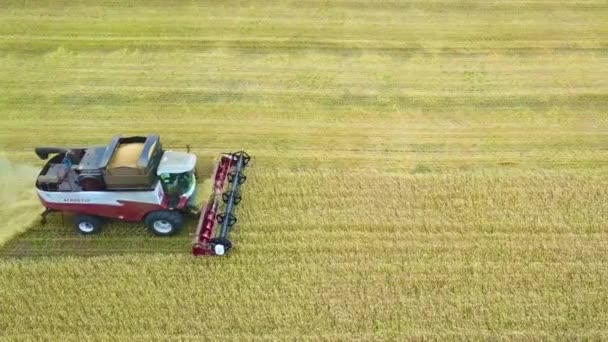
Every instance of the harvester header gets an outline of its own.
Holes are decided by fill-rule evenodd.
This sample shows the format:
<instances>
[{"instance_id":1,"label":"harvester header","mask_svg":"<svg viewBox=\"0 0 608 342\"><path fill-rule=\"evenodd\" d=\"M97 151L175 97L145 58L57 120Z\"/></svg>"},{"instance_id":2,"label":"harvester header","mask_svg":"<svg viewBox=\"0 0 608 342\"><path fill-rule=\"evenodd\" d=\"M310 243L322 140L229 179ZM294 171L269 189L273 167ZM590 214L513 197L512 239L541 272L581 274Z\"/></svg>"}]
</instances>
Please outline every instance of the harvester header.
<instances>
[{"instance_id":1,"label":"harvester header","mask_svg":"<svg viewBox=\"0 0 608 342\"><path fill-rule=\"evenodd\" d=\"M224 255L232 246L232 242L227 238L232 227L237 221L234 210L241 200L240 187L246 180L246 176L243 171L250 161L250 156L244 151L234 153L226 154L221 155L214 172L213 178L213 190L208 201L201 208L199 221L195 231L195 234L192 246L192 252L194 256L209 255ZM226 182L228 183L228 190L223 192ZM219 225L219 229L215 228Z\"/></svg>"}]
</instances>

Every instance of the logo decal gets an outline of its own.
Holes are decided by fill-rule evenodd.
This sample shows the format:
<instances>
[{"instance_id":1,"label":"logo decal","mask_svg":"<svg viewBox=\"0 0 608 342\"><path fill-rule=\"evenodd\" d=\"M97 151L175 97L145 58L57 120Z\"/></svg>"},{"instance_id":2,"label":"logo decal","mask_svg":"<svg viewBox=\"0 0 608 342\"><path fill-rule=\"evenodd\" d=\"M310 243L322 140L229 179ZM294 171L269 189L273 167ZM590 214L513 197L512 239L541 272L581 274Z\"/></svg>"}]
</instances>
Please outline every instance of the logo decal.
<instances>
[{"instance_id":1,"label":"logo decal","mask_svg":"<svg viewBox=\"0 0 608 342\"><path fill-rule=\"evenodd\" d=\"M72 203L90 203L91 201L90 199L74 198L65 198L64 197L63 202Z\"/></svg>"}]
</instances>

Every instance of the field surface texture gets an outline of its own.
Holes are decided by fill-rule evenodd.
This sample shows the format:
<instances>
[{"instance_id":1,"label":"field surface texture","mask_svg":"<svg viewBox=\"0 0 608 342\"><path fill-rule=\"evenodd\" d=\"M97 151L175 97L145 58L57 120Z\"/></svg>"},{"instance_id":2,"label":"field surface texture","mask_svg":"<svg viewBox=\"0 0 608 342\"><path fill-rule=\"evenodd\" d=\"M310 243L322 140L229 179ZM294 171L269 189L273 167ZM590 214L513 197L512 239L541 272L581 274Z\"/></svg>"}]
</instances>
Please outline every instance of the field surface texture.
<instances>
[{"instance_id":1,"label":"field surface texture","mask_svg":"<svg viewBox=\"0 0 608 342\"><path fill-rule=\"evenodd\" d=\"M193 220L179 236L166 239L150 236L141 224L110 223L100 236L76 236L67 217L53 216L45 227L31 220L43 209L30 203L14 204L7 190L22 198L32 188L4 180L2 229L27 222L29 229L0 247L0 340L82 341L87 340L279 340L530 339L608 339L608 10L606 1L345 1L207 2L181 1L43 1L5 0L0 3L0 145L4 178L41 165L32 151L36 145L106 145L112 135L160 133L165 146L179 151L190 144L205 178L217 153L245 149L253 156L232 239L236 245L229 257L194 259L188 254Z\"/></svg>"}]
</instances>

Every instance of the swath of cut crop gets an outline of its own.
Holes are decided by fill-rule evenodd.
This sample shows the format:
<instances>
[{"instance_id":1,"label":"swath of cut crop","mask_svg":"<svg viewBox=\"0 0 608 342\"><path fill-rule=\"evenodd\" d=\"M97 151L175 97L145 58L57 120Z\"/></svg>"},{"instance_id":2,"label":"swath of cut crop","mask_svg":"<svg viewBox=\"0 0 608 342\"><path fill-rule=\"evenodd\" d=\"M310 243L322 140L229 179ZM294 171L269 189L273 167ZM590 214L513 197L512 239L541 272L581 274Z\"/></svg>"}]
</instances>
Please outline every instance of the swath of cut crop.
<instances>
[{"instance_id":1,"label":"swath of cut crop","mask_svg":"<svg viewBox=\"0 0 608 342\"><path fill-rule=\"evenodd\" d=\"M12 238L24 231L33 224L37 217L40 205L37 199L33 183L37 173L37 169L31 166L13 163L4 157L0 157L0 200L2 204L0 207L0 246Z\"/></svg>"}]
</instances>

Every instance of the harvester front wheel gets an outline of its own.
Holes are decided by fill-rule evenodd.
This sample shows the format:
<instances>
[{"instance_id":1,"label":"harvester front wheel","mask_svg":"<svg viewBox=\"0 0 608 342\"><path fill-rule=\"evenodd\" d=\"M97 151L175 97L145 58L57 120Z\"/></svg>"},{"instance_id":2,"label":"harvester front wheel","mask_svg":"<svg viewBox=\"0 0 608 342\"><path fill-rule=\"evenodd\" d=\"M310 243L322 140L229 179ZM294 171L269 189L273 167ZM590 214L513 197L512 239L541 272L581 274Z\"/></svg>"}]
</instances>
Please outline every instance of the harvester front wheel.
<instances>
[{"instance_id":1,"label":"harvester front wheel","mask_svg":"<svg viewBox=\"0 0 608 342\"><path fill-rule=\"evenodd\" d=\"M80 234L85 235L89 235L98 233L101 229L102 224L102 220L98 217L87 215L79 215L74 218L74 224L76 231Z\"/></svg>"},{"instance_id":2,"label":"harvester front wheel","mask_svg":"<svg viewBox=\"0 0 608 342\"><path fill-rule=\"evenodd\" d=\"M149 231L156 235L161 236L170 236L175 234L180 231L183 225L184 220L182 214L178 212L172 211L156 211L158 212L153 212L147 215L145 221Z\"/></svg>"}]
</instances>

